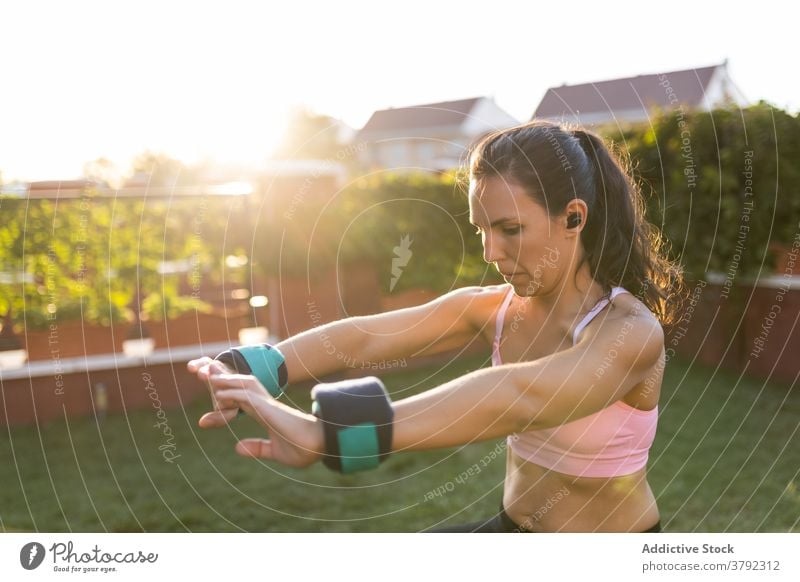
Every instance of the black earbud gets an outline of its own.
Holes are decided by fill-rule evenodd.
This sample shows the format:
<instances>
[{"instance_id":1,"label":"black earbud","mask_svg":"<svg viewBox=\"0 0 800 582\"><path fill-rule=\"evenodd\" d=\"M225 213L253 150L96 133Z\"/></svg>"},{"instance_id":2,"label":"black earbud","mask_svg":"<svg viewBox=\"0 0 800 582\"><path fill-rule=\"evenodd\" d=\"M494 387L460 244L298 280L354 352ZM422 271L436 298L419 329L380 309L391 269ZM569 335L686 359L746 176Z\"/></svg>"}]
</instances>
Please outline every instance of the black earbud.
<instances>
[{"instance_id":1,"label":"black earbud","mask_svg":"<svg viewBox=\"0 0 800 582\"><path fill-rule=\"evenodd\" d=\"M581 224L581 216L577 213L570 213L567 218L567 227L571 229L576 227Z\"/></svg>"}]
</instances>

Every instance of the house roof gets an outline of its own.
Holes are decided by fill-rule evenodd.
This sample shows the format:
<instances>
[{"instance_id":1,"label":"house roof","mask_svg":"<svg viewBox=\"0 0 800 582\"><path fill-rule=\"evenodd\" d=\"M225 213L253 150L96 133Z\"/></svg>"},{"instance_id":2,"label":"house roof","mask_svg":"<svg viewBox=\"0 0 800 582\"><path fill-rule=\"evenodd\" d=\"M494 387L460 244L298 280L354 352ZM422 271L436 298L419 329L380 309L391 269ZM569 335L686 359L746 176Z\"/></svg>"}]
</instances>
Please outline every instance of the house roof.
<instances>
[{"instance_id":1,"label":"house roof","mask_svg":"<svg viewBox=\"0 0 800 582\"><path fill-rule=\"evenodd\" d=\"M646 75L575 85L564 85L548 89L545 95L534 113L534 117L557 117L568 115L627 110L649 108L655 106L668 107L670 96L662 84L664 74L680 103L692 106L700 104L716 69L726 64L700 68Z\"/></svg>"},{"instance_id":2,"label":"house roof","mask_svg":"<svg viewBox=\"0 0 800 582\"><path fill-rule=\"evenodd\" d=\"M402 130L461 125L477 103L483 97L474 98L389 109L375 111L360 132Z\"/></svg>"}]
</instances>

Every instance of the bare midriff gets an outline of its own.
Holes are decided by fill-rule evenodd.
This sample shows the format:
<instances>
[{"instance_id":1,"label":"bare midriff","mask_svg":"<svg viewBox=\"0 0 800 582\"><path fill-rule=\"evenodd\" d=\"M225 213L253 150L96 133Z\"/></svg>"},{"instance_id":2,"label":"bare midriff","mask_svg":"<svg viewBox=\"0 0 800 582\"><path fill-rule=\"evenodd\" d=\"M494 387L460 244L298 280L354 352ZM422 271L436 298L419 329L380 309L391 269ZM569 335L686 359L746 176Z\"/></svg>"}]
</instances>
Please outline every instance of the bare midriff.
<instances>
[{"instance_id":1,"label":"bare midriff","mask_svg":"<svg viewBox=\"0 0 800 582\"><path fill-rule=\"evenodd\" d=\"M553 471L524 460L508 447L503 502L506 512L514 522L528 530L536 532L636 532L647 530L660 520L655 498L646 479L646 468L630 475L607 478L576 477Z\"/></svg>"}]
</instances>

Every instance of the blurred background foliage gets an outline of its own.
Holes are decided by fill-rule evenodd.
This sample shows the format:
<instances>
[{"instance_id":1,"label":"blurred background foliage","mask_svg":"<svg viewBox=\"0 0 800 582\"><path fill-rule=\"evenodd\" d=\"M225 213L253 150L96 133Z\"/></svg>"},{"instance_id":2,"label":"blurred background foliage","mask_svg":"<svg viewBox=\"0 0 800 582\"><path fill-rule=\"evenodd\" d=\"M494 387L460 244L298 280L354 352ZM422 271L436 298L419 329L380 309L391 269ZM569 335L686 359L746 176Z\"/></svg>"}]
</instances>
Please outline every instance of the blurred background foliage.
<instances>
[{"instance_id":1,"label":"blurred background foliage","mask_svg":"<svg viewBox=\"0 0 800 582\"><path fill-rule=\"evenodd\" d=\"M737 276L767 275L775 264L780 247L788 246L797 234L800 218L800 119L765 103L760 103L745 109L719 109L709 112L674 111L654 117L649 124L606 133L628 156L648 201L647 212L649 220L661 228L690 276L700 279L709 271L724 272L730 267L738 244L742 253L736 267ZM752 179L752 212L745 213L745 182ZM746 164L746 152L753 152L750 161ZM745 170L751 170L751 176L745 176Z\"/></svg>"},{"instance_id":2,"label":"blurred background foliage","mask_svg":"<svg viewBox=\"0 0 800 582\"><path fill-rule=\"evenodd\" d=\"M52 200L0 197L0 314L11 309L16 321L33 328L44 326L55 308L61 321L73 318L100 324L131 318L137 289L142 289L139 303L146 318L166 318L204 306L188 293L187 277L193 284L248 278L248 271L311 278L353 262L372 264L380 281L389 281L403 240L408 253L394 292L419 287L439 292L466 285L500 283L498 275L483 262L480 241L469 224L464 174L382 174L353 179L323 199L306 199L288 215L291 201L260 187L249 197L216 197L139 200L96 196L90 191L84 199ZM601 131L628 160L646 198L648 218L663 231L690 277L701 278L709 271L726 272L739 246L738 277L769 274L782 248L788 247L797 234L800 215L800 118L761 103L745 109L721 109L708 112L670 111L655 117L647 124ZM147 153L139 157L135 167L148 186L176 186L197 184L201 173L166 157ZM753 209L744 222L746 152L752 152ZM309 119L304 132L330 134L329 119ZM247 256L248 269L225 270L225 256ZM109 169L99 160L88 169L101 176ZM312 156L307 140L292 146ZM183 272L163 268L164 263L183 265ZM330 156L329 139L319 146ZM740 226L748 226L743 242Z\"/></svg>"}]
</instances>

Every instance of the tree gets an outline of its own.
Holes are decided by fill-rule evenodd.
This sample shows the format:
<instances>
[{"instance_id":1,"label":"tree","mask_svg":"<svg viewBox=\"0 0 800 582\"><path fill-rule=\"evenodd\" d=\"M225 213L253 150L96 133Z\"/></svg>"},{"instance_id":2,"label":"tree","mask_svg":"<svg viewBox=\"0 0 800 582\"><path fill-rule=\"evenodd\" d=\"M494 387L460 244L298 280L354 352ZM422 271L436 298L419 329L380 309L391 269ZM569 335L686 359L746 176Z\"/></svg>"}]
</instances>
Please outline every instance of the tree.
<instances>
[{"instance_id":1,"label":"tree","mask_svg":"<svg viewBox=\"0 0 800 582\"><path fill-rule=\"evenodd\" d=\"M316 114L306 108L297 108L292 114L282 141L273 156L278 159L321 159L334 160L340 146L339 135L342 128L341 122L329 116Z\"/></svg>"},{"instance_id":2,"label":"tree","mask_svg":"<svg viewBox=\"0 0 800 582\"><path fill-rule=\"evenodd\" d=\"M83 167L83 175L86 179L95 181L95 182L108 185L115 189L121 186L121 173L114 163L106 158L102 157L89 162L85 163Z\"/></svg>"}]
</instances>

